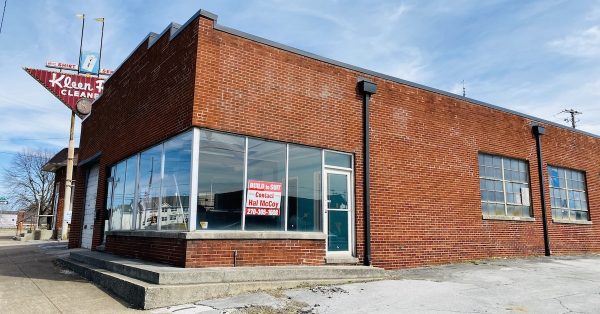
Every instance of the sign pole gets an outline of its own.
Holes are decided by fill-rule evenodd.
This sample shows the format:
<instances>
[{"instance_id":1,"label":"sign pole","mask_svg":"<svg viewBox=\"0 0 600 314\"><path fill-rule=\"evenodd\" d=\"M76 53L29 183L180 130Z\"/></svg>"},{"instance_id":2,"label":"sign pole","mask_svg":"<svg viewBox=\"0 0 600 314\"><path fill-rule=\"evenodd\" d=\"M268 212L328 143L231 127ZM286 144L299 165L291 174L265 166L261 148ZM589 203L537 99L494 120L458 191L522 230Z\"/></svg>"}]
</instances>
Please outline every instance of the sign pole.
<instances>
[{"instance_id":1,"label":"sign pole","mask_svg":"<svg viewBox=\"0 0 600 314\"><path fill-rule=\"evenodd\" d=\"M61 239L68 239L68 225L67 221L68 213L71 209L73 180L72 179L73 175L74 153L74 141L75 119L76 114L74 109L72 110L71 117L68 152L67 163L65 186L64 202L63 211L63 217L61 233ZM82 20L82 24L80 42L79 56L78 61L78 66L81 61L82 48L85 24L85 14L81 15ZM79 73L80 65L78 67L78 75Z\"/></svg>"},{"instance_id":2,"label":"sign pole","mask_svg":"<svg viewBox=\"0 0 600 314\"><path fill-rule=\"evenodd\" d=\"M61 234L61 239L67 239L68 235L67 228L68 230L68 225L67 220L68 212L71 208L71 201L73 182L72 178L73 174L74 154L74 141L75 119L75 111L72 111L71 118L68 152L67 167L66 171L65 190L64 200L63 215L62 227Z\"/></svg>"}]
</instances>

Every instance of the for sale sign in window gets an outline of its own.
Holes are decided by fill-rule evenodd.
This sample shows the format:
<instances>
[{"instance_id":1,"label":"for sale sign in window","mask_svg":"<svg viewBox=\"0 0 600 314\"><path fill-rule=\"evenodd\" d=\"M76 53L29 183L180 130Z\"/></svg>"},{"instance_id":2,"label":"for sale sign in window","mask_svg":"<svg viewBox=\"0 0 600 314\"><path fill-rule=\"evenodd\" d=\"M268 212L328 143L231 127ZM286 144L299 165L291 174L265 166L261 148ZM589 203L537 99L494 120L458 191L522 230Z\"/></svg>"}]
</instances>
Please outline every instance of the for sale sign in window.
<instances>
[{"instance_id":1,"label":"for sale sign in window","mask_svg":"<svg viewBox=\"0 0 600 314\"><path fill-rule=\"evenodd\" d=\"M248 180L247 195L245 215L274 216L280 216L280 209L282 190L282 183L278 182L264 181L252 180Z\"/></svg>"}]
</instances>

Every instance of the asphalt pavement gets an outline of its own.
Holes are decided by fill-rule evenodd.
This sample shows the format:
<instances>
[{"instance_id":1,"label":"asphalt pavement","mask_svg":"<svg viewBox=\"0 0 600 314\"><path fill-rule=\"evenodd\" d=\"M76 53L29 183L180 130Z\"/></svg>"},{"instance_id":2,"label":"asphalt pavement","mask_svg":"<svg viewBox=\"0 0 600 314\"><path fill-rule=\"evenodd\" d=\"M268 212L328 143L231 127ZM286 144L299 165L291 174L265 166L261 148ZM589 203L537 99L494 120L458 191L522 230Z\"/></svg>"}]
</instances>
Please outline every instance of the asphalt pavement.
<instances>
[{"instance_id":1,"label":"asphalt pavement","mask_svg":"<svg viewBox=\"0 0 600 314\"><path fill-rule=\"evenodd\" d=\"M0 313L132 313L136 312L188 314L193 313L214 314L218 313L243 314L276 313L495 313L600 313L600 255L590 255L559 257L538 257L519 259L498 259L388 272L388 280L333 286L322 286L254 293L147 311L138 311L84 279L54 264L54 258L68 254L65 242L47 241L18 242L11 239L14 231L0 230Z\"/></svg>"}]
</instances>

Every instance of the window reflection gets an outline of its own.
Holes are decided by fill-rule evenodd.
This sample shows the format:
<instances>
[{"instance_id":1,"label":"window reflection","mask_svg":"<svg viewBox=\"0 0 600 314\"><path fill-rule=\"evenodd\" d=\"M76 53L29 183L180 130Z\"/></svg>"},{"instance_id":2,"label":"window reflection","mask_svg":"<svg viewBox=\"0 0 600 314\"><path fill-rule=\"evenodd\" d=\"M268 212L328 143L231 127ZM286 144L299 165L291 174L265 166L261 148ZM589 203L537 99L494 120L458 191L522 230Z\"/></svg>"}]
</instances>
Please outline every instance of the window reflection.
<instances>
[{"instance_id":1,"label":"window reflection","mask_svg":"<svg viewBox=\"0 0 600 314\"><path fill-rule=\"evenodd\" d=\"M190 173L191 169L191 151L193 134L189 132L164 143L164 165L162 185L161 189L162 193L162 199L160 219L161 219L161 230L188 230L189 207L190 185L191 177Z\"/></svg>"},{"instance_id":2,"label":"window reflection","mask_svg":"<svg viewBox=\"0 0 600 314\"><path fill-rule=\"evenodd\" d=\"M287 229L290 231L321 231L321 205L322 201L321 190L321 150L292 145L289 145L289 151L288 174L289 175L288 192L288 224Z\"/></svg>"},{"instance_id":3,"label":"window reflection","mask_svg":"<svg viewBox=\"0 0 600 314\"><path fill-rule=\"evenodd\" d=\"M160 205L159 200L161 180L161 166L162 144L141 153L140 158L139 189L138 202L137 225L139 229L143 229L158 230L158 212Z\"/></svg>"},{"instance_id":4,"label":"window reflection","mask_svg":"<svg viewBox=\"0 0 600 314\"><path fill-rule=\"evenodd\" d=\"M121 162L126 165L125 176L125 181L123 184L123 201L121 207L122 220L121 225L121 229L126 230L130 230L132 227L133 211L135 200L135 186L137 170L137 155L126 160L126 162Z\"/></svg>"},{"instance_id":5,"label":"window reflection","mask_svg":"<svg viewBox=\"0 0 600 314\"><path fill-rule=\"evenodd\" d=\"M244 181L244 163L245 139L241 137L201 130L200 135L200 143L197 218L198 222L197 229L226 230L241 230L241 225Z\"/></svg>"},{"instance_id":6,"label":"window reflection","mask_svg":"<svg viewBox=\"0 0 600 314\"><path fill-rule=\"evenodd\" d=\"M122 162L113 167L112 197L112 211L110 223L111 230L121 230L121 224L123 213L123 197L125 178L126 162Z\"/></svg>"},{"instance_id":7,"label":"window reflection","mask_svg":"<svg viewBox=\"0 0 600 314\"><path fill-rule=\"evenodd\" d=\"M248 139L248 181L254 180L283 185L282 191L282 195L285 195L285 173L286 151L286 145L282 143L271 142L253 139ZM279 215L246 215L245 230L284 230L283 208L284 210L283 196L278 199L273 201L279 202Z\"/></svg>"}]
</instances>

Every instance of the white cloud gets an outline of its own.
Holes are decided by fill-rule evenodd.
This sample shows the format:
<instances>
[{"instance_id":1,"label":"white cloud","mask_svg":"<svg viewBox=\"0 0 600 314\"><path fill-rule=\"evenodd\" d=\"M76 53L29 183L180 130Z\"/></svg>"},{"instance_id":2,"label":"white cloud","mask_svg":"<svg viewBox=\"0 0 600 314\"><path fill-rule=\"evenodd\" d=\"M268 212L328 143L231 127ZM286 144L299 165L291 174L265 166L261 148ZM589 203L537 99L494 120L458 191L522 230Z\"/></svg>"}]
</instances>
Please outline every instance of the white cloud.
<instances>
[{"instance_id":1,"label":"white cloud","mask_svg":"<svg viewBox=\"0 0 600 314\"><path fill-rule=\"evenodd\" d=\"M600 26L594 26L575 34L571 35L561 39L549 42L548 45L556 51L563 54L584 57L594 57L600 55Z\"/></svg>"}]
</instances>

